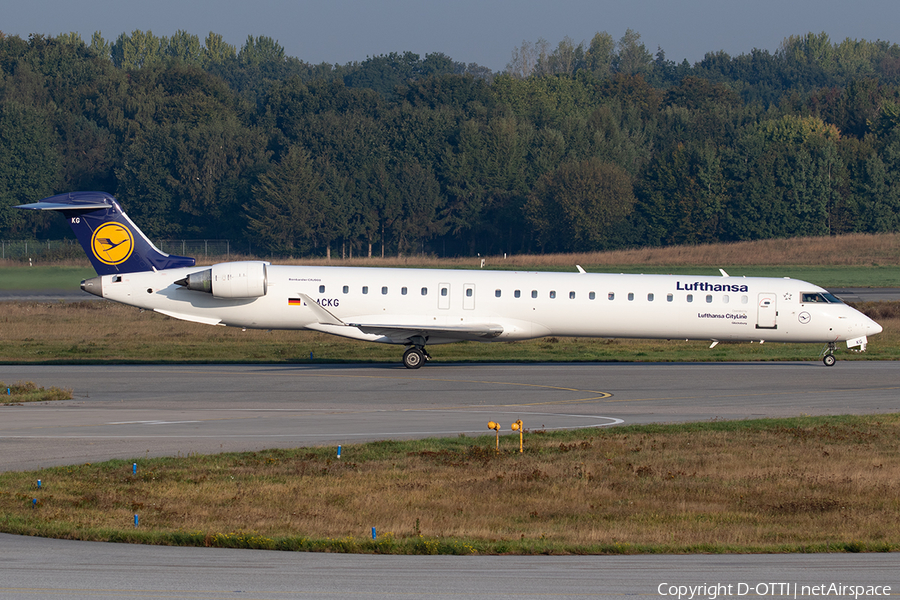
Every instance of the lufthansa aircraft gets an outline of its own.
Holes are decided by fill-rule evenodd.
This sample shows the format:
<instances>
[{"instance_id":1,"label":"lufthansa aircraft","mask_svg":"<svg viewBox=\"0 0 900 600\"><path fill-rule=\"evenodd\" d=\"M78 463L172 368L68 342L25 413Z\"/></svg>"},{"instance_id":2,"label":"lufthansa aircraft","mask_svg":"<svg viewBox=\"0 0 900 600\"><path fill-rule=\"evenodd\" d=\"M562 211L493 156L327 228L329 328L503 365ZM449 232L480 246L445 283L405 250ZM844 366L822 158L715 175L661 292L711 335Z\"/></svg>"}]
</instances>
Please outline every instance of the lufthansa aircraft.
<instances>
[{"instance_id":1,"label":"lufthansa aircraft","mask_svg":"<svg viewBox=\"0 0 900 600\"><path fill-rule=\"evenodd\" d=\"M169 255L158 250L126 215L113 197L103 192L75 192L55 196L17 208L58 211L65 215L99 276L83 281L80 288L94 295L192 322L245 328L314 330L360 340L408 346L402 358L406 368L419 368L429 357L425 346L467 340L486 342L523 340L552 335L615 338L699 339L712 341L807 342L824 343L823 362L832 367L837 342L865 350L868 336L882 332L882 327L820 287L795 279L722 277L666 275L589 274L579 267L577 273L561 273L302 266L281 266L259 261L228 262L197 268L193 258Z\"/></svg>"}]
</instances>

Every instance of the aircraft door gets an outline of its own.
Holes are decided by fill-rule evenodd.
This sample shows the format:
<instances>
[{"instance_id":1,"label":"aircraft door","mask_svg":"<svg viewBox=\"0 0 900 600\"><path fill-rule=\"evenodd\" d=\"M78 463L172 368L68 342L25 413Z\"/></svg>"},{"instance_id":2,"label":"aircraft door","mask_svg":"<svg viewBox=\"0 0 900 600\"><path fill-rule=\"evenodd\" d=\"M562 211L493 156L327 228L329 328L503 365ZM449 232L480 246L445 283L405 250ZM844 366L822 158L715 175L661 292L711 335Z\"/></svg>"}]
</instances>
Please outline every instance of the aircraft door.
<instances>
[{"instance_id":1,"label":"aircraft door","mask_svg":"<svg viewBox=\"0 0 900 600\"><path fill-rule=\"evenodd\" d=\"M760 293L758 296L758 303L757 320L756 329L777 329L777 295L774 293Z\"/></svg>"},{"instance_id":2,"label":"aircraft door","mask_svg":"<svg viewBox=\"0 0 900 600\"><path fill-rule=\"evenodd\" d=\"M463 309L468 310L473 310L475 307L475 284L464 284Z\"/></svg>"},{"instance_id":3,"label":"aircraft door","mask_svg":"<svg viewBox=\"0 0 900 600\"><path fill-rule=\"evenodd\" d=\"M444 310L451 308L450 307L450 283L439 283L438 308Z\"/></svg>"}]
</instances>

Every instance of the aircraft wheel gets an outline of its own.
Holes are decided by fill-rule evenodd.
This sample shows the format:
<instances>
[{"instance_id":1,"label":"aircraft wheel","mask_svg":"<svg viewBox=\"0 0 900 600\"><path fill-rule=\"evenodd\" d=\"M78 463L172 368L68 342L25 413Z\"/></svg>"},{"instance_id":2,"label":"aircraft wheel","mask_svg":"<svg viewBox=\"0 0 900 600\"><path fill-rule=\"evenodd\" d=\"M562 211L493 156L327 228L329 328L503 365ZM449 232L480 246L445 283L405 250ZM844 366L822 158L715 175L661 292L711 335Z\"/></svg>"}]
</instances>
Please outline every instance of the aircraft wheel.
<instances>
[{"instance_id":1,"label":"aircraft wheel","mask_svg":"<svg viewBox=\"0 0 900 600\"><path fill-rule=\"evenodd\" d=\"M829 367L834 366L835 362L836 364L836 359L833 355L829 354L826 354L823 358L823 363L827 366Z\"/></svg>"},{"instance_id":2,"label":"aircraft wheel","mask_svg":"<svg viewBox=\"0 0 900 600\"><path fill-rule=\"evenodd\" d=\"M417 369L421 367L425 360L424 351L414 347L406 350L403 356L403 363L406 368L411 369Z\"/></svg>"}]
</instances>

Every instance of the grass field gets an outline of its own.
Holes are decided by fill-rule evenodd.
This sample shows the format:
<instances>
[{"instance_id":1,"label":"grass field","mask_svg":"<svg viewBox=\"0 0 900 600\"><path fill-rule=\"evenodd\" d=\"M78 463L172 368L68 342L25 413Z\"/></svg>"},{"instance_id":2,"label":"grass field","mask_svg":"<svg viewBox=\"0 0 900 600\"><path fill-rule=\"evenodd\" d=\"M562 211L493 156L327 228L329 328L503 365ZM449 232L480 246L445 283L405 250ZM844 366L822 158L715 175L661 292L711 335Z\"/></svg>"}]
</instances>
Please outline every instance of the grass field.
<instances>
[{"instance_id":1,"label":"grass field","mask_svg":"<svg viewBox=\"0 0 900 600\"><path fill-rule=\"evenodd\" d=\"M93 269L87 266L33 266L0 266L0 291L23 291L62 290L77 291L82 280L96 275Z\"/></svg>"},{"instance_id":2,"label":"grass field","mask_svg":"<svg viewBox=\"0 0 900 600\"><path fill-rule=\"evenodd\" d=\"M66 400L72 398L72 390L53 387L46 389L42 387L38 387L34 382L18 381L14 383L7 383L0 381L0 405L7 405L20 404L28 402L39 402L59 400Z\"/></svg>"},{"instance_id":3,"label":"grass field","mask_svg":"<svg viewBox=\"0 0 900 600\"><path fill-rule=\"evenodd\" d=\"M516 436L503 436L501 453L495 452L493 436L346 445L339 460L333 447L143 460L119 461L0 475L0 531L74 539L292 550L417 554L662 553L898 551L900 543L900 414L619 427L565 432L526 432L524 453L519 454ZM380 534L375 541L369 534L373 526Z\"/></svg>"}]
</instances>

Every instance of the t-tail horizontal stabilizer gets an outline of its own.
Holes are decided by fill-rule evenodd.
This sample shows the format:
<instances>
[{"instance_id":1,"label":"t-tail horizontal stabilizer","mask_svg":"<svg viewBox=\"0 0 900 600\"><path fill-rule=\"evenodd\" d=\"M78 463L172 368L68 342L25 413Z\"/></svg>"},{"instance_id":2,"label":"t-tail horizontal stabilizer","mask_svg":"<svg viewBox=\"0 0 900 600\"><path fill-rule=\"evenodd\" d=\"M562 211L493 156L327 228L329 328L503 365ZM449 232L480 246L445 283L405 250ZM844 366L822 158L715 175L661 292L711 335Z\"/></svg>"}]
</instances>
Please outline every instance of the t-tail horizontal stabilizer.
<instances>
[{"instance_id":1,"label":"t-tail horizontal stabilizer","mask_svg":"<svg viewBox=\"0 0 900 600\"><path fill-rule=\"evenodd\" d=\"M59 211L63 213L92 263L98 275L139 272L193 266L196 261L192 258L166 254L154 246L122 210L115 198L103 192L73 192L46 198L36 203L16 206L21 209Z\"/></svg>"}]
</instances>

